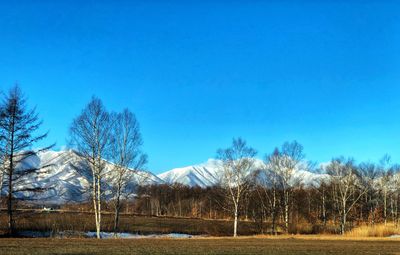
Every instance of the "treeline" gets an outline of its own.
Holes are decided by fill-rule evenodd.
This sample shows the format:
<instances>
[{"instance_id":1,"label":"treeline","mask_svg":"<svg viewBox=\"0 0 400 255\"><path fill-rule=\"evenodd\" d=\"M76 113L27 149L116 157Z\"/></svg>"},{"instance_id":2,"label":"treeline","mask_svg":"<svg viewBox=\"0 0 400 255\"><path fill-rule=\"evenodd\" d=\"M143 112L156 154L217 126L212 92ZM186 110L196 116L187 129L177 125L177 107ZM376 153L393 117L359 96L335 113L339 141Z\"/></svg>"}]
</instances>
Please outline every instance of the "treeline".
<instances>
[{"instance_id":1,"label":"treeline","mask_svg":"<svg viewBox=\"0 0 400 255\"><path fill-rule=\"evenodd\" d=\"M137 197L132 207L136 213L148 215L182 217L195 217L209 219L234 219L234 235L237 234L238 223L242 220L254 222L261 233L277 234L282 233L338 233L342 234L356 226L367 224L372 226L376 224L392 224L397 228L399 224L399 204L400 192L399 165L391 163L390 156L385 155L378 164L361 162L357 164L352 158L336 157L328 163L317 167L306 161L302 145L297 142L287 142L264 157L264 162L255 160L256 151L248 146L243 139L234 139L231 147L217 152L222 163L219 185L207 188L189 187L180 184L168 185L157 185L140 187L137 192Z\"/></svg>"},{"instance_id":2,"label":"treeline","mask_svg":"<svg viewBox=\"0 0 400 255\"><path fill-rule=\"evenodd\" d=\"M302 145L295 141L291 142L285 142L281 147L266 155L262 164L257 166L254 158L256 151L247 145L245 141L240 139L234 139L231 147L219 151L218 155L223 164L223 172L221 180L221 188L226 191L226 197L235 221L234 228L234 235L236 235L237 220L240 210L246 202L246 197L251 196L259 208L259 213L265 219L271 222L271 233L277 233L277 227L281 224L284 232L289 233L291 228L296 226L300 219L304 219L318 229L321 224L325 230L329 221L339 233L344 234L353 224L362 222L373 224L382 221L386 224L390 219L397 227L398 219L399 179L398 165L392 163L387 155L377 164L363 162L358 164L351 158L338 157L333 159L326 165L321 166L316 169L314 165L306 161ZM312 178L311 172L321 172L316 178Z\"/></svg>"},{"instance_id":3,"label":"treeline","mask_svg":"<svg viewBox=\"0 0 400 255\"><path fill-rule=\"evenodd\" d=\"M78 152L87 162L91 175L90 184L86 191L90 198L89 204L93 212L98 239L102 226L102 211L114 211L114 231L118 231L120 214L123 209L133 212L148 215L182 217L195 217L209 219L233 219L233 236L237 235L240 222L244 220L254 222L261 233L344 233L356 225L363 224L391 223L397 226L399 221L399 181L398 166L392 163L389 156L385 156L378 164L370 163L357 163L351 158L337 157L321 167L306 161L303 146L296 141L286 142L279 148L264 156L262 161L256 159L257 151L240 138L234 139L229 147L217 150L217 157L221 163L219 171L219 183L212 187L204 188L179 185L146 185L145 178L141 184L133 181L147 163L147 157L141 149L143 143L138 122L134 114L128 108L118 113L108 111L99 98L93 97L72 122L70 126L69 146ZM0 106L0 192L6 203L9 235L15 235L15 225L13 213L17 207L18 194L25 193L34 194L52 188L38 186L35 182L40 173L45 173L47 166L43 165L39 168L19 168L21 162L34 154L52 147L48 146L35 150L31 149L48 134L38 132L42 123L34 109L29 109L25 97L17 85L7 93L2 95ZM112 162L112 169L106 169L106 160ZM133 193L131 188L133 184L138 185ZM112 197L105 201L105 193ZM109 190L105 190L104 182L108 184Z\"/></svg>"},{"instance_id":4,"label":"treeline","mask_svg":"<svg viewBox=\"0 0 400 255\"><path fill-rule=\"evenodd\" d=\"M342 209L343 202L338 194L337 186L326 181L317 185L309 186L301 184L294 186L290 195L288 228L285 224L285 212L284 193L283 189L253 185L243 197L238 214L240 220L254 222L260 234L280 234L285 232L295 234L319 234L323 233L340 234L341 230L343 213ZM156 185L141 187L138 191L138 197L128 205L129 212L152 216L184 217L210 219L220 219L231 220L232 216L231 208L227 207L230 203L223 190L219 187L211 187L205 188L184 186L179 184L173 185ZM351 188L346 207L348 211L346 214L345 231L350 230L354 227L367 224L372 226L376 224L394 224L395 228L399 226L399 189L396 183L384 187L385 181L381 182L377 179L376 185L370 186L366 192ZM390 174L392 181L397 182L396 176Z\"/></svg>"}]
</instances>

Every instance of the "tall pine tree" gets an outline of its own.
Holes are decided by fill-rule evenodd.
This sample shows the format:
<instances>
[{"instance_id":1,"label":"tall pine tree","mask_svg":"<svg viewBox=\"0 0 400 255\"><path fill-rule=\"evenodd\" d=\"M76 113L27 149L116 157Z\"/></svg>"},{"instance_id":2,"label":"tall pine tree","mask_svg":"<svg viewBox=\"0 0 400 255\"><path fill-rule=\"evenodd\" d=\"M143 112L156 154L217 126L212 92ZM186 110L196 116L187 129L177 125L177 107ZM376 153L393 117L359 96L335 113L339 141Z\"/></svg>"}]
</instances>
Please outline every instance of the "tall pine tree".
<instances>
[{"instance_id":1,"label":"tall pine tree","mask_svg":"<svg viewBox=\"0 0 400 255\"><path fill-rule=\"evenodd\" d=\"M40 168L28 167L23 167L20 163L25 159L37 153L39 151L33 151L31 147L37 142L44 139L48 134L36 134L42 123L37 114L35 108L29 110L26 103L26 99L19 87L15 84L4 97L0 106L0 152L3 160L2 165L4 177L4 188L6 189L7 199L8 231L9 235L15 235L15 225L13 216L15 195L18 193L27 192L33 193L42 191L43 187L38 187L31 181L35 175L39 173Z\"/></svg>"}]
</instances>

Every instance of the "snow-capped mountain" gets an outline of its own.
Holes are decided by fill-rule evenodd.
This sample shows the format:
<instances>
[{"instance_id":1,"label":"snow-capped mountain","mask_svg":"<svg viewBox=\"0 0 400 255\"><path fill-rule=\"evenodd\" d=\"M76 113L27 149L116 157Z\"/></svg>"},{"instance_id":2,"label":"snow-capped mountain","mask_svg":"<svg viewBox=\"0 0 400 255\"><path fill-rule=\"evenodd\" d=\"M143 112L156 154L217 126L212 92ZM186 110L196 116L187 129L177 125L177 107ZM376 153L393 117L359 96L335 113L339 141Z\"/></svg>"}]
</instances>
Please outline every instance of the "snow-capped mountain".
<instances>
[{"instance_id":1,"label":"snow-capped mountain","mask_svg":"<svg viewBox=\"0 0 400 255\"><path fill-rule=\"evenodd\" d=\"M91 186L92 178L92 174L87 161L80 155L76 152L71 150L66 150L62 151L46 151L35 154L27 158L17 166L17 169L41 169L37 175L28 176L21 182L25 185L20 187L16 186L15 189L26 188L27 183L30 188L44 188L45 192L35 193L27 191L16 193L17 197L22 198L31 198L40 203L48 203L59 204L71 202L78 202L87 201L90 195L88 191ZM204 188L216 185L220 182L223 172L222 161L214 159L209 159L206 163L179 168L176 168L158 175L157 176L147 171L129 171L130 181L127 187L126 193L133 195L138 184L146 185L149 184L172 184L177 183L193 187L197 186ZM304 170L298 169L293 173L293 179L307 185L315 184L327 176L322 174L318 174ZM102 186L103 185L106 199L111 198L111 183L113 164L109 162L105 161L105 173ZM256 159L253 169L248 173L250 174L263 167L263 160ZM4 183L2 191L5 192L6 188ZM259 180L264 177L258 175Z\"/></svg>"},{"instance_id":2,"label":"snow-capped mountain","mask_svg":"<svg viewBox=\"0 0 400 255\"><path fill-rule=\"evenodd\" d=\"M208 161L202 164L173 169L164 173L157 175L162 180L169 184L177 183L193 187L198 186L203 188L215 185L219 182L220 178L219 173L221 173L220 169L222 166L221 161L213 159L209 159Z\"/></svg>"},{"instance_id":3,"label":"snow-capped mountain","mask_svg":"<svg viewBox=\"0 0 400 255\"><path fill-rule=\"evenodd\" d=\"M162 179L165 183L172 184L177 183L193 187L198 186L203 188L211 186L216 185L220 182L222 175L223 170L221 161L214 159L210 159L206 162L201 164L179 168L176 168L160 174L156 176ZM305 185L317 185L319 181L328 177L324 174L315 173L305 170L297 169L293 174L291 182L299 182ZM249 174L253 173L258 170L263 168L264 164L262 160L256 159L254 163L253 167L250 171ZM257 178L263 178L261 173Z\"/></svg>"},{"instance_id":4,"label":"snow-capped mountain","mask_svg":"<svg viewBox=\"0 0 400 255\"><path fill-rule=\"evenodd\" d=\"M17 166L17 169L30 169L34 168L41 169L36 175L31 176L27 176L23 182L25 189L27 184L31 187L37 187L44 188L45 192L34 193L26 191L17 193L17 197L24 198L30 198L34 197L35 201L54 203L78 202L85 201L89 195L87 191L91 184L92 178L91 171L86 160L76 152L71 150L65 151L47 151L38 153L27 158ZM164 183L161 179L149 172L143 171L133 172L128 172L131 178L131 182L128 186L127 191L133 193L138 183L143 184L155 184ZM110 183L113 164L105 161L104 189L106 197L110 196ZM14 188L17 190L23 186Z\"/></svg>"}]
</instances>

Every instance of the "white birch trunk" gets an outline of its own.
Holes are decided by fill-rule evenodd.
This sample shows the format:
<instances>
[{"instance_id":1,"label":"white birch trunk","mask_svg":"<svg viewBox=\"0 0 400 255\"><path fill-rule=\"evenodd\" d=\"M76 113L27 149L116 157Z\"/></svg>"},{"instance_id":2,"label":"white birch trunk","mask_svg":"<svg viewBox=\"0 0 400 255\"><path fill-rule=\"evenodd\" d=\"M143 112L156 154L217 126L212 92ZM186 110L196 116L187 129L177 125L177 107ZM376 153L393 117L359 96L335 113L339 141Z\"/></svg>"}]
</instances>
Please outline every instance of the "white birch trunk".
<instances>
[{"instance_id":1,"label":"white birch trunk","mask_svg":"<svg viewBox=\"0 0 400 255\"><path fill-rule=\"evenodd\" d=\"M233 237L237 237L237 233L238 217L238 209L236 205L235 206L234 221L234 230Z\"/></svg>"}]
</instances>

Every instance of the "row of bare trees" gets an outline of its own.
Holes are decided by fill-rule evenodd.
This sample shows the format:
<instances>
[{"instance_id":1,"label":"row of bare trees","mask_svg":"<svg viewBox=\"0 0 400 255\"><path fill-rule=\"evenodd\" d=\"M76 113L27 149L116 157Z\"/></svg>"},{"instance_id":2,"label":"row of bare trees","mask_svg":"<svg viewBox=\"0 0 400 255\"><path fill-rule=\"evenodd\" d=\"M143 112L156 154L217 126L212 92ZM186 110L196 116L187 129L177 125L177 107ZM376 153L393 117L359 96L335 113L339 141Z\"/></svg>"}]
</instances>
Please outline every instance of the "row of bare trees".
<instances>
[{"instance_id":1,"label":"row of bare trees","mask_svg":"<svg viewBox=\"0 0 400 255\"><path fill-rule=\"evenodd\" d=\"M91 173L91 186L85 191L91 194L97 235L100 239L102 207L105 192L111 193L111 199L115 213L114 231L118 230L121 201L128 198L128 186L134 184L135 175L147 164L147 156L141 151L142 141L139 124L134 114L127 109L117 113L107 111L100 99L94 97L73 121L70 128L71 147L77 151L88 163ZM48 133L40 133L41 121L35 109L29 109L24 95L17 84L9 90L7 94L1 94L0 113L0 194L5 196L7 206L8 224L8 235L15 235L15 228L14 213L16 205L13 201L24 199L34 199L36 193L52 189L51 185L43 186L36 181L38 176L45 173L50 165L42 162L38 165L27 164L23 162L28 158L51 148L53 145L34 150L33 146L37 147L37 143L45 139ZM104 187L112 187L106 191ZM106 165L112 165L112 167L106 168ZM27 192L31 197L26 197Z\"/></svg>"},{"instance_id":2,"label":"row of bare trees","mask_svg":"<svg viewBox=\"0 0 400 255\"><path fill-rule=\"evenodd\" d=\"M296 141L284 143L280 148L276 148L271 154L267 154L262 161L256 159L256 150L247 145L245 141L239 138L234 140L230 147L218 150L217 155L222 162L220 184L205 189L186 187L178 184L170 186L166 185L145 187L140 190L135 206L136 212L156 215L213 218L233 218L233 236L238 234L238 223L240 219L254 221L262 233L267 225L267 232L273 234L280 232L296 232L301 224L310 226L312 233L324 231L344 234L354 223L364 223L371 224L392 222L398 225L398 207L400 190L398 166L390 163L390 156L385 156L379 164L367 163L356 164L353 159L341 157L332 159L329 163L318 166L306 161L303 146Z\"/></svg>"},{"instance_id":3,"label":"row of bare trees","mask_svg":"<svg viewBox=\"0 0 400 255\"><path fill-rule=\"evenodd\" d=\"M255 159L256 151L247 145L243 139L233 139L231 147L217 152L223 163L223 174L220 185L227 193L227 197L231 200L232 216L234 220L234 228L233 235L237 236L238 208L243 201L247 191L256 190L259 198L258 202L265 212L269 212L271 224L271 233L277 233L277 217L279 213L283 223L283 228L287 233L289 229L291 209L295 190L304 189L310 192L314 190L320 191L322 203L321 213L325 226L327 221L327 196L330 196L331 208L334 221L339 218L340 233L344 234L347 229L347 222L349 214L354 213L358 207L362 216L364 209L369 208L367 215L372 217L372 223L374 223L378 209L382 209L382 213L385 225L387 223L389 194L393 195L390 201L391 210L397 225L399 182L399 167L395 164L391 164L389 156L385 155L379 164L367 163L356 164L353 159L341 157L332 159L328 164L317 167L309 162L305 161L305 156L302 145L295 141L284 143L280 149L276 148L271 154L266 155L262 164Z\"/></svg>"},{"instance_id":4,"label":"row of bare trees","mask_svg":"<svg viewBox=\"0 0 400 255\"><path fill-rule=\"evenodd\" d=\"M143 143L138 122L134 114L127 109L124 110L120 113L109 113L99 98L93 97L78 117L73 120L70 128L71 146L75 149L88 161L92 175L92 184L90 188L96 226L96 232L97 238L100 238L101 226L102 204L106 190L102 188L106 176L112 189L107 191L112 193L112 202L115 214L114 227L115 233L118 229L120 212L122 199L127 199L128 192L126 192L128 185L132 184L134 176L144 167L147 162L147 156L140 150ZM111 172L107 171L105 158L109 160L114 164Z\"/></svg>"},{"instance_id":5,"label":"row of bare trees","mask_svg":"<svg viewBox=\"0 0 400 255\"><path fill-rule=\"evenodd\" d=\"M276 233L277 188L281 191L282 195L283 215L285 230L289 229L289 209L293 194L294 187L300 183L301 179L299 175L300 171L308 170L308 165L304 160L305 156L303 152L303 147L295 141L290 143L288 142L284 143L281 149L275 149L271 155L267 155L264 162L258 164L255 158L256 150L247 145L243 138L234 139L232 144L229 148L217 150L218 158L222 161L223 167L222 176L220 184L223 189L227 191L227 196L231 200L234 223L233 237L237 237L238 212L240 203L242 202L242 198L251 187L257 186L263 188L263 194L267 197L269 205L271 209L272 231ZM261 205L265 207L265 203L261 201ZM270 189L273 194L268 194Z\"/></svg>"}]
</instances>

